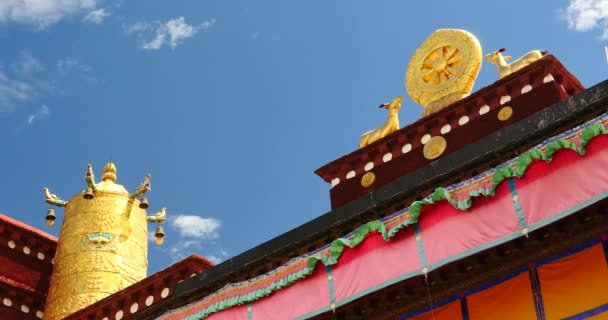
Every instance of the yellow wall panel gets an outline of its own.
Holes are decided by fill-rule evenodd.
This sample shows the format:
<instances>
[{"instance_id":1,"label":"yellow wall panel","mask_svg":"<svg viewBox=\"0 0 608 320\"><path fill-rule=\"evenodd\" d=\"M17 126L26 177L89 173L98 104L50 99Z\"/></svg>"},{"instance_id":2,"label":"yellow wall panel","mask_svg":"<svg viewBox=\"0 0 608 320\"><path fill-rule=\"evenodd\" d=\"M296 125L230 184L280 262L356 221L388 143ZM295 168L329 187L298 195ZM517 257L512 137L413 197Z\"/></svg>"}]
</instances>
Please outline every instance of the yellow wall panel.
<instances>
[{"instance_id":1,"label":"yellow wall panel","mask_svg":"<svg viewBox=\"0 0 608 320\"><path fill-rule=\"evenodd\" d=\"M550 320L570 317L608 303L608 269L602 246L598 244L590 248L538 268L541 289L545 310L546 319ZM601 319L605 319L605 315L596 315Z\"/></svg>"},{"instance_id":2,"label":"yellow wall panel","mask_svg":"<svg viewBox=\"0 0 608 320\"><path fill-rule=\"evenodd\" d=\"M534 303L532 291L528 272L525 272L513 278L467 297L470 320L494 320L533 319L537 319Z\"/></svg>"},{"instance_id":3,"label":"yellow wall panel","mask_svg":"<svg viewBox=\"0 0 608 320\"><path fill-rule=\"evenodd\" d=\"M462 316L460 304L459 300L448 304L441 307L437 308L432 312L427 312L414 318L410 318L410 320L461 320Z\"/></svg>"}]
</instances>

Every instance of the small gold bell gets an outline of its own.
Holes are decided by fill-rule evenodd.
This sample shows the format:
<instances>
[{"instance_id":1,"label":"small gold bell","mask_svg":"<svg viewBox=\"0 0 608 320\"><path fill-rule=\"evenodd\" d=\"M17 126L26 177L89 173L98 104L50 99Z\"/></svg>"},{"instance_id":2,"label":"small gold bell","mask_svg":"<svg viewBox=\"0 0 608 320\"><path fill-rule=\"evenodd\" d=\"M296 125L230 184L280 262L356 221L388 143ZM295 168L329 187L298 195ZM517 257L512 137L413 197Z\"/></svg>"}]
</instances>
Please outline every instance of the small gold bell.
<instances>
[{"instance_id":1,"label":"small gold bell","mask_svg":"<svg viewBox=\"0 0 608 320\"><path fill-rule=\"evenodd\" d=\"M165 235L162 227L161 226L157 226L155 233L155 243L158 245L162 245L164 241L164 237Z\"/></svg>"},{"instance_id":2,"label":"small gold bell","mask_svg":"<svg viewBox=\"0 0 608 320\"><path fill-rule=\"evenodd\" d=\"M139 204L139 208L143 209L147 209L149 206L148 200L147 197L144 197Z\"/></svg>"},{"instance_id":3,"label":"small gold bell","mask_svg":"<svg viewBox=\"0 0 608 320\"><path fill-rule=\"evenodd\" d=\"M56 219L56 216L53 208L49 208L47 212L46 218L46 222L49 227L51 227L53 226Z\"/></svg>"},{"instance_id":4,"label":"small gold bell","mask_svg":"<svg viewBox=\"0 0 608 320\"><path fill-rule=\"evenodd\" d=\"M91 188L87 188L83 196L85 199L90 200L94 198L94 194L92 189Z\"/></svg>"}]
</instances>

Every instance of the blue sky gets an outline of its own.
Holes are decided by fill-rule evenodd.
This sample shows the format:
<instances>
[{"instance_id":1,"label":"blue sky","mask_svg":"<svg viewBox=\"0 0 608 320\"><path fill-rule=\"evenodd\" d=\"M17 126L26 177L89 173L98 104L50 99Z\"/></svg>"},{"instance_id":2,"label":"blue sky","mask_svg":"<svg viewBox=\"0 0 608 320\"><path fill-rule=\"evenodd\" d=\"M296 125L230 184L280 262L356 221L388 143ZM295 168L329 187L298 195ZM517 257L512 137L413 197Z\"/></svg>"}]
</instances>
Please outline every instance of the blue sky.
<instances>
[{"instance_id":1,"label":"blue sky","mask_svg":"<svg viewBox=\"0 0 608 320\"><path fill-rule=\"evenodd\" d=\"M376 106L406 92L403 83L406 66L417 47L437 28L461 28L476 34L485 53L504 47L515 57L533 49L549 50L588 87L605 79L608 68L604 51L608 29L608 0L516 1L505 3L461 1L416 2L412 1L231 1L9 0L0 2L0 135L2 178L0 212L56 235L60 224L48 229L43 221L47 209L41 191L44 186L67 199L85 187L83 176L87 163L92 163L98 176L111 156L118 168L119 181L132 191L149 171L152 175L151 210L168 207L167 237L164 246L150 245L149 274L157 271L190 254L199 253L218 262L240 253L329 211L329 186L313 173L315 169L356 149L360 134L383 123L387 114ZM402 126L419 119L423 109L406 97L399 116ZM476 90L499 79L494 65L483 63Z\"/></svg>"}]
</instances>

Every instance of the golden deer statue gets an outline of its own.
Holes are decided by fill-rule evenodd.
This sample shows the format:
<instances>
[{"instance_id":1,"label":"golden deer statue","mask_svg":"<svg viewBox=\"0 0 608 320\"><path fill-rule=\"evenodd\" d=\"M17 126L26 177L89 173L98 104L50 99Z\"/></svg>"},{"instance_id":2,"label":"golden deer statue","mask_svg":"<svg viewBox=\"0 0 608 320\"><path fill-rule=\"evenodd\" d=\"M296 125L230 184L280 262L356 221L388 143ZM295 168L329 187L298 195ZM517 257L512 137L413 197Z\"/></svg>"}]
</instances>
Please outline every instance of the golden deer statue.
<instances>
[{"instance_id":1,"label":"golden deer statue","mask_svg":"<svg viewBox=\"0 0 608 320\"><path fill-rule=\"evenodd\" d=\"M398 112L401 106L403 100L403 96L399 96L389 103L380 104L379 108L384 108L388 109L388 118L383 126L365 133L362 135L359 144L359 148L362 148L392 133L400 128L398 116Z\"/></svg>"},{"instance_id":2,"label":"golden deer statue","mask_svg":"<svg viewBox=\"0 0 608 320\"><path fill-rule=\"evenodd\" d=\"M527 53L518 59L509 64L505 61L511 60L511 56L503 56L502 53L507 50L503 48L485 55L485 60L495 64L500 78L503 78L517 71L541 58L547 54L547 51L534 50Z\"/></svg>"}]
</instances>

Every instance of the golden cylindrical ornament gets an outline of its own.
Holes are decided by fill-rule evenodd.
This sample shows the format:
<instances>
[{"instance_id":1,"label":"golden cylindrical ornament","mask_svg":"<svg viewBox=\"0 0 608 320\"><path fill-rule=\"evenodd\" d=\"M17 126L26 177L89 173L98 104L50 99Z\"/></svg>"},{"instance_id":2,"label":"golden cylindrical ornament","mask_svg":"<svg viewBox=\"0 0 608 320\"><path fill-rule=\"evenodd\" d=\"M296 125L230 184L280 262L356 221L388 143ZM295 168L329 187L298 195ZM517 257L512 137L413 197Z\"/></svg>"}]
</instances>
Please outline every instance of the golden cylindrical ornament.
<instances>
[{"instance_id":1,"label":"golden cylindrical ornament","mask_svg":"<svg viewBox=\"0 0 608 320\"><path fill-rule=\"evenodd\" d=\"M122 186L115 184L110 180L100 182L93 198L85 199L81 193L69 200L65 210L54 262L54 268L49 291L46 302L45 320L59 320L101 299L145 278L147 267L147 252L148 236L145 210L140 208L138 200L131 197Z\"/></svg>"}]
</instances>

